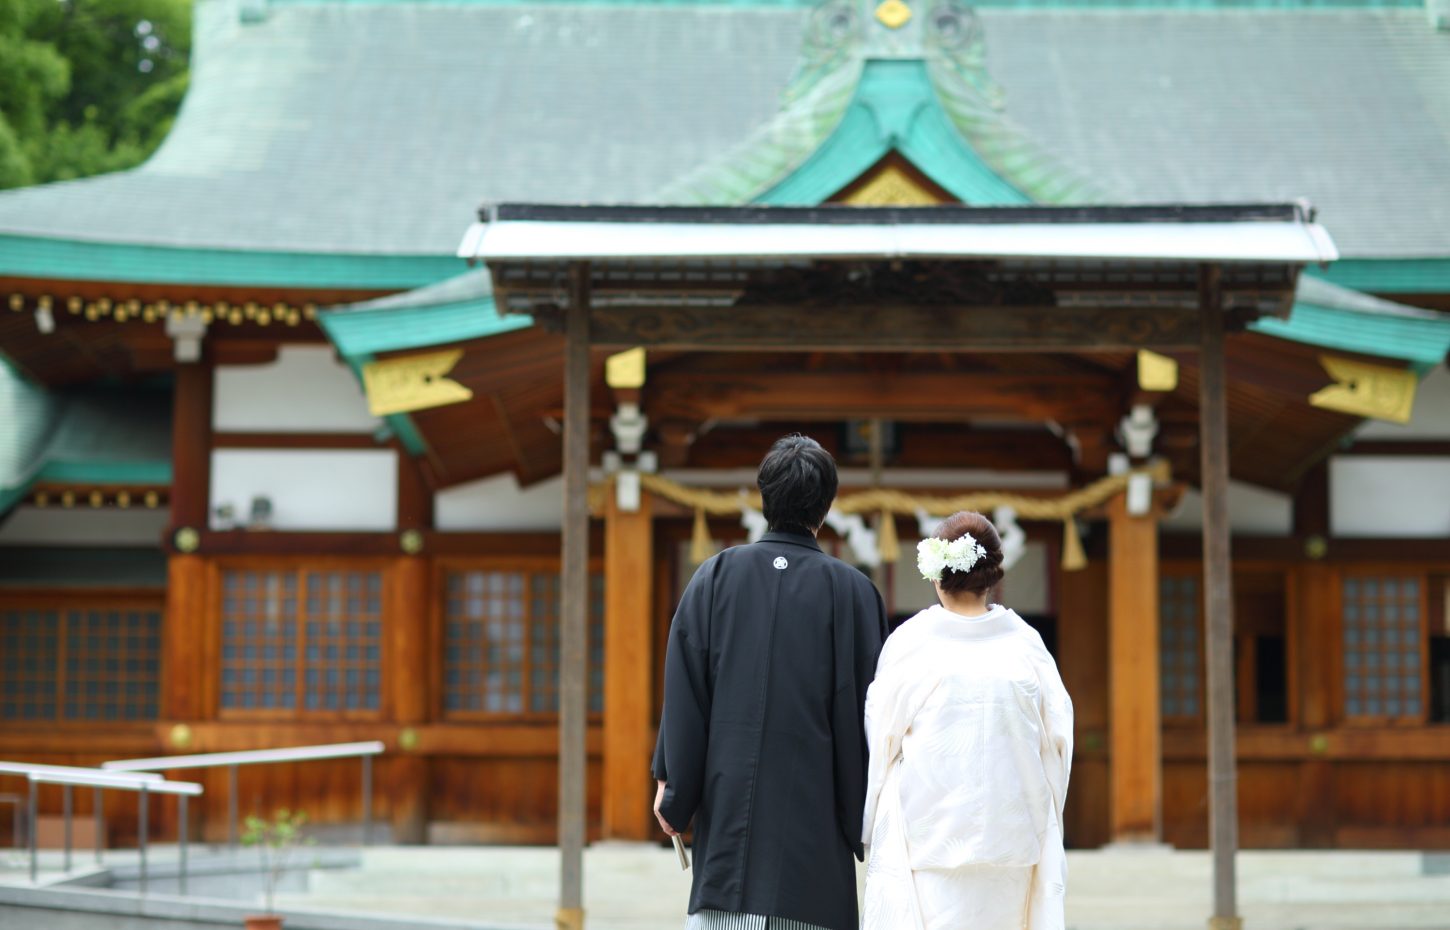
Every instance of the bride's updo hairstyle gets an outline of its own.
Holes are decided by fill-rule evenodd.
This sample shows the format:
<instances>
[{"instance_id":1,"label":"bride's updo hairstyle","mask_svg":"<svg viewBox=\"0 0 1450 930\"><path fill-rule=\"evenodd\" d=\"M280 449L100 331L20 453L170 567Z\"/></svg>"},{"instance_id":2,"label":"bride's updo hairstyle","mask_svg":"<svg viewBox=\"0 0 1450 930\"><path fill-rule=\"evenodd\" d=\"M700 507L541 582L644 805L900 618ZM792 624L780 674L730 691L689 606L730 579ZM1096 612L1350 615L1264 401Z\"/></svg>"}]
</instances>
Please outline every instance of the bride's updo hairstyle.
<instances>
[{"instance_id":1,"label":"bride's updo hairstyle","mask_svg":"<svg viewBox=\"0 0 1450 930\"><path fill-rule=\"evenodd\" d=\"M981 512L959 511L944 520L934 534L935 538L950 542L968 533L986 550L969 571L963 572L948 568L944 569L939 583L942 590L950 595L969 592L980 596L996 587L1004 577L1002 546L999 534L992 523Z\"/></svg>"}]
</instances>

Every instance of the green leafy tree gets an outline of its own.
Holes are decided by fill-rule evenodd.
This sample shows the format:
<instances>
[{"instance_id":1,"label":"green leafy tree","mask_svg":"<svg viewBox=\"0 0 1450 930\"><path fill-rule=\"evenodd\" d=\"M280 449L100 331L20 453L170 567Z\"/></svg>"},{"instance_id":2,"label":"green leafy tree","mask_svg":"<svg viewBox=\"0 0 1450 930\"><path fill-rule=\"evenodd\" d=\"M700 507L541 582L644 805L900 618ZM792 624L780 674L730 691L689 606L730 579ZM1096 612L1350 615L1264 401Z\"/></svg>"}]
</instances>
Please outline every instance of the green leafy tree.
<instances>
[{"instance_id":1,"label":"green leafy tree","mask_svg":"<svg viewBox=\"0 0 1450 930\"><path fill-rule=\"evenodd\" d=\"M153 152L169 130L187 86L191 28L191 0L0 0L0 188L74 178L135 166Z\"/></svg>"}]
</instances>

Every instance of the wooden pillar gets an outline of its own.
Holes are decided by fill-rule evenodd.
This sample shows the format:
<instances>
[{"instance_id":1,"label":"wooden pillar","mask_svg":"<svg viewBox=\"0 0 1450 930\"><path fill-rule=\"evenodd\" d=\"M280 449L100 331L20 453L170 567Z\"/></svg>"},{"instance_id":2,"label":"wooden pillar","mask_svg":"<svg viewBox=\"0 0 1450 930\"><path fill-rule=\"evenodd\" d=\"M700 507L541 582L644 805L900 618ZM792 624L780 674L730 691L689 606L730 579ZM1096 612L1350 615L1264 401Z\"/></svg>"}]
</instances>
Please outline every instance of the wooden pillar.
<instances>
[{"instance_id":1,"label":"wooden pillar","mask_svg":"<svg viewBox=\"0 0 1450 930\"><path fill-rule=\"evenodd\" d=\"M1333 569L1322 562L1312 562L1299 567L1292 578L1294 614L1291 620L1291 659L1298 674L1290 678L1297 683L1298 723L1309 735L1310 757L1301 764L1295 814L1298 827L1298 845L1307 848L1333 848L1336 844L1337 822L1335 798L1336 791L1334 763L1325 756L1328 748L1328 732L1333 720L1335 650L1340 634L1336 616L1338 600Z\"/></svg>"},{"instance_id":2,"label":"wooden pillar","mask_svg":"<svg viewBox=\"0 0 1450 930\"><path fill-rule=\"evenodd\" d=\"M643 493L638 511L623 512L612 495L607 504L605 534L605 647L602 816L604 837L616 839L646 840L657 830L652 814L653 782L649 771L652 752L653 642L653 525L650 494Z\"/></svg>"},{"instance_id":3,"label":"wooden pillar","mask_svg":"<svg viewBox=\"0 0 1450 930\"><path fill-rule=\"evenodd\" d=\"M203 718L209 705L206 694L207 682L216 683L199 657L206 655L207 579L206 563L201 556L177 552L174 548L178 529L204 531L208 525L210 460L212 440L213 369L208 361L178 364L174 383L172 426L172 482L170 496L170 519L165 542L169 551L166 608L163 630L162 714L174 722Z\"/></svg>"},{"instance_id":4,"label":"wooden pillar","mask_svg":"<svg viewBox=\"0 0 1450 930\"><path fill-rule=\"evenodd\" d=\"M1225 359L1225 330L1220 266L1207 264L1200 268L1200 307L1202 330L1200 357L1200 432L1201 480L1204 509L1203 533L1208 740L1210 841L1213 865L1213 914L1208 924L1215 930L1236 930L1242 925L1237 913L1235 863L1238 842L1233 671L1233 603L1228 504L1229 461Z\"/></svg>"},{"instance_id":5,"label":"wooden pillar","mask_svg":"<svg viewBox=\"0 0 1450 930\"><path fill-rule=\"evenodd\" d=\"M559 682L560 697L558 814L561 861L560 898L556 922L560 930L578 930L584 926L582 857L586 833L586 775L588 556L589 517L587 497L590 428L589 291L589 263L575 263L571 269L570 298L565 314L563 463L564 471L564 504L561 564L561 612Z\"/></svg>"},{"instance_id":6,"label":"wooden pillar","mask_svg":"<svg viewBox=\"0 0 1450 930\"><path fill-rule=\"evenodd\" d=\"M419 534L433 527L433 492L424 479L418 462L399 448L397 526L405 553L393 563L388 614L388 664L386 680L391 694L392 718L399 728L396 754L387 759L387 778L393 838L397 843L418 844L427 842L429 775L428 757L418 753L416 727L428 721L430 705L429 621L432 591L429 560L411 547L422 542Z\"/></svg>"},{"instance_id":7,"label":"wooden pillar","mask_svg":"<svg viewBox=\"0 0 1450 930\"><path fill-rule=\"evenodd\" d=\"M1113 842L1159 842L1162 834L1162 785L1158 541L1157 518L1155 511L1139 517L1128 513L1125 494L1110 501L1109 571L1110 785L1110 829Z\"/></svg>"}]
</instances>

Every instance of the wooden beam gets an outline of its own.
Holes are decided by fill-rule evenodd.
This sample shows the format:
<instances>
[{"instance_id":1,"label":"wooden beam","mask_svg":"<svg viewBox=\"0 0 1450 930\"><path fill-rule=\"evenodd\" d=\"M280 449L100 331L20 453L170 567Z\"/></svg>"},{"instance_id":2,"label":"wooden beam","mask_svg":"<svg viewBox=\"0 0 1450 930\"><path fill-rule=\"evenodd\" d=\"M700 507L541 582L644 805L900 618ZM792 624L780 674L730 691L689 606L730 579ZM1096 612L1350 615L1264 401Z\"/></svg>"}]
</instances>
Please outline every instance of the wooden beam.
<instances>
[{"instance_id":1,"label":"wooden beam","mask_svg":"<svg viewBox=\"0 0 1450 930\"><path fill-rule=\"evenodd\" d=\"M1294 535L1303 538L1316 536L1327 539L1330 534L1330 486L1328 462L1321 462L1308 470L1301 479L1293 497L1292 509L1293 529Z\"/></svg>"},{"instance_id":2,"label":"wooden beam","mask_svg":"<svg viewBox=\"0 0 1450 930\"><path fill-rule=\"evenodd\" d=\"M161 713L166 720L193 721L203 717L205 710L206 664L202 660L207 632L204 619L209 616L207 563L202 556L174 554L168 558L166 600L162 638Z\"/></svg>"},{"instance_id":3,"label":"wooden beam","mask_svg":"<svg viewBox=\"0 0 1450 930\"><path fill-rule=\"evenodd\" d=\"M699 422L711 419L833 421L877 417L901 421L960 422L979 417L1014 418L1028 423L1049 420L1100 423L1105 430L1114 425L1122 410L1116 378L1090 373L1056 374L1023 374L988 372L875 372L856 369L837 371L758 371L737 373L671 370L652 377L650 416Z\"/></svg>"},{"instance_id":4,"label":"wooden beam","mask_svg":"<svg viewBox=\"0 0 1450 930\"><path fill-rule=\"evenodd\" d=\"M1201 322L1200 377L1201 484L1203 497L1204 595L1209 747L1209 795L1210 837L1213 865L1213 915L1210 921L1211 930L1239 930L1242 924L1237 912L1235 862L1238 843L1236 772L1234 753L1233 597L1228 502L1229 455L1225 364L1225 324L1222 306L1221 267L1207 263L1200 270L1200 312Z\"/></svg>"},{"instance_id":5,"label":"wooden beam","mask_svg":"<svg viewBox=\"0 0 1450 930\"><path fill-rule=\"evenodd\" d=\"M1090 307L1025 306L955 307L881 302L876 304L842 305L803 314L799 306L762 304L727 307L653 306L616 306L593 308L590 323L595 345L611 347L654 346L703 351L767 350L790 351L1023 351L1148 348L1166 350L1190 348L1198 344L1198 312L1189 308L1136 306Z\"/></svg>"},{"instance_id":6,"label":"wooden beam","mask_svg":"<svg viewBox=\"0 0 1450 930\"><path fill-rule=\"evenodd\" d=\"M208 361L178 365L173 397L171 525L173 529L187 527L203 531L208 526L210 459L212 444L212 415L213 371Z\"/></svg>"},{"instance_id":7,"label":"wooden beam","mask_svg":"<svg viewBox=\"0 0 1450 930\"><path fill-rule=\"evenodd\" d=\"M263 449L287 448L292 449L375 449L382 445L369 433L315 433L216 432L213 437L214 448Z\"/></svg>"},{"instance_id":8,"label":"wooden beam","mask_svg":"<svg viewBox=\"0 0 1450 930\"><path fill-rule=\"evenodd\" d=\"M1109 699L1110 779L1110 830L1113 841L1157 843L1162 837L1162 790L1157 529L1156 515L1134 516L1128 513L1125 495L1120 494L1109 503Z\"/></svg>"},{"instance_id":9,"label":"wooden beam","mask_svg":"<svg viewBox=\"0 0 1450 930\"><path fill-rule=\"evenodd\" d=\"M1310 562L1296 567L1291 574L1293 612L1290 618L1291 660L1297 663L1296 674L1290 679L1297 685L1298 725L1309 734L1309 752L1301 770L1295 815L1299 828L1298 845L1309 848L1326 848L1334 846L1337 820L1335 767L1327 757L1329 746L1328 732L1333 725L1333 696L1338 692L1334 680L1338 634L1338 597L1336 572L1321 562Z\"/></svg>"},{"instance_id":10,"label":"wooden beam","mask_svg":"<svg viewBox=\"0 0 1450 930\"><path fill-rule=\"evenodd\" d=\"M413 729L426 722L429 715L427 682L431 671L429 629L431 582L428 560L414 555L396 559L390 573L385 627L387 632L386 651L392 718L397 725ZM429 780L428 759L416 752L416 746L401 745L392 759L387 786L391 802L391 816L394 842L408 844L424 843L427 839Z\"/></svg>"},{"instance_id":11,"label":"wooden beam","mask_svg":"<svg viewBox=\"0 0 1450 930\"><path fill-rule=\"evenodd\" d=\"M432 673L430 624L433 589L430 560L415 553L398 558L389 572L385 622L390 714L395 723L416 733L417 727L429 721L431 707L428 683ZM430 769L427 757L416 752L416 741L399 745L388 779L394 842L413 844L426 843L429 818ZM399 446L394 450L398 458L397 528L400 533L429 531L434 527L434 495L426 480L420 460L414 458Z\"/></svg>"},{"instance_id":12,"label":"wooden beam","mask_svg":"<svg viewBox=\"0 0 1450 930\"><path fill-rule=\"evenodd\" d=\"M559 672L560 735L558 816L561 863L559 904L556 922L560 930L582 930L584 922L583 901L583 848L586 838L587 629L589 600L588 560L589 524L588 500L590 360L589 263L577 263L571 268L570 299L566 314L564 364L564 512L562 529L560 647Z\"/></svg>"},{"instance_id":13,"label":"wooden beam","mask_svg":"<svg viewBox=\"0 0 1450 930\"><path fill-rule=\"evenodd\" d=\"M639 510L623 512L612 494L606 506L605 528L604 733L602 784L602 832L606 838L644 840L652 838L656 827L651 810L653 795L649 770L653 739L653 522L650 494L643 494Z\"/></svg>"}]
</instances>

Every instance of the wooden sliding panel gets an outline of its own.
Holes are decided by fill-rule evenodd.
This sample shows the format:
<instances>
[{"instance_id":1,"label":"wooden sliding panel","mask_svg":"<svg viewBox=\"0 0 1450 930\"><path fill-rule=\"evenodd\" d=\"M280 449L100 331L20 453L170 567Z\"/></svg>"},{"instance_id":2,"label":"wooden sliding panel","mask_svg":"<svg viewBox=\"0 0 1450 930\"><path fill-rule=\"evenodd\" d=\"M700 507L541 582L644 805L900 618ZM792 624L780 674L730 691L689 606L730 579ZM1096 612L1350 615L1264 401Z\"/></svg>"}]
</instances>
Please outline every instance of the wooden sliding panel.
<instances>
[{"instance_id":1,"label":"wooden sliding panel","mask_svg":"<svg viewBox=\"0 0 1450 930\"><path fill-rule=\"evenodd\" d=\"M1111 785L1110 792L1110 829L1114 842L1159 842L1162 828L1162 788L1159 675L1159 628L1157 530L1156 515L1134 516L1129 514L1122 494L1109 505L1110 532L1109 631Z\"/></svg>"},{"instance_id":2,"label":"wooden sliding panel","mask_svg":"<svg viewBox=\"0 0 1450 930\"><path fill-rule=\"evenodd\" d=\"M610 838L644 840L654 835L650 765L653 743L653 535L650 496L645 494L637 511L624 512L612 495L607 505L605 537L605 652L608 658L604 679L603 834Z\"/></svg>"}]
</instances>

